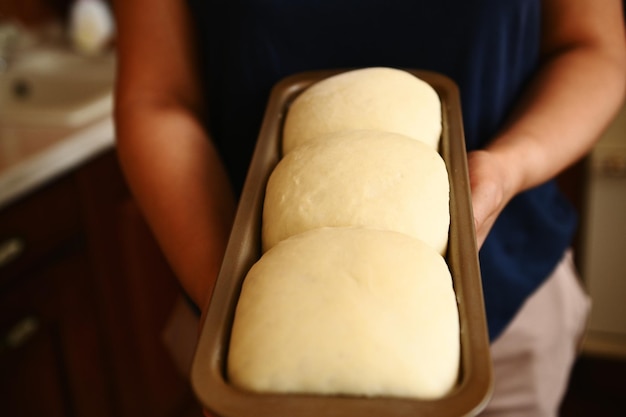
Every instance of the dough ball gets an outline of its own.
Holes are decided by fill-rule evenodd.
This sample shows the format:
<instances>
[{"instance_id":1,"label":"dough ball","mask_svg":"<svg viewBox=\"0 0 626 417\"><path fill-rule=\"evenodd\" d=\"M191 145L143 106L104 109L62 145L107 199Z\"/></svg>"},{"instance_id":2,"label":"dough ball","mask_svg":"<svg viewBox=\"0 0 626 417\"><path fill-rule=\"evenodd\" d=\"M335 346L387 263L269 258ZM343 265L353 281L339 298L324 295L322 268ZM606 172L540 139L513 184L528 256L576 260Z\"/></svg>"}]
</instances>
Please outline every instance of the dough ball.
<instances>
[{"instance_id":1,"label":"dough ball","mask_svg":"<svg viewBox=\"0 0 626 417\"><path fill-rule=\"evenodd\" d=\"M264 251L288 237L318 227L364 226L402 232L426 242L442 254L446 252L450 220L449 201L449 183L445 163L439 154L429 146L400 134L378 131L358 131L354 130L329 134L326 140L312 142L301 146L286 155L275 167L268 181L263 209L262 238Z\"/></svg>"},{"instance_id":2,"label":"dough ball","mask_svg":"<svg viewBox=\"0 0 626 417\"><path fill-rule=\"evenodd\" d=\"M459 366L460 344L458 311L450 274L444 259L428 245L404 234L365 228L323 228L307 232L284 241L263 255L246 276L236 310L227 362L228 377L235 386L255 392L304 393L410 397L429 399L443 396L456 384Z\"/></svg>"},{"instance_id":3,"label":"dough ball","mask_svg":"<svg viewBox=\"0 0 626 417\"><path fill-rule=\"evenodd\" d=\"M374 67L349 71L321 80L305 90L294 100L287 114L283 131L283 154L287 154L297 146L310 140L314 140L327 133L352 129L372 129L401 133L430 145L433 149L437 149L442 129L440 100L435 90L427 83L406 71L389 68Z\"/></svg>"}]
</instances>

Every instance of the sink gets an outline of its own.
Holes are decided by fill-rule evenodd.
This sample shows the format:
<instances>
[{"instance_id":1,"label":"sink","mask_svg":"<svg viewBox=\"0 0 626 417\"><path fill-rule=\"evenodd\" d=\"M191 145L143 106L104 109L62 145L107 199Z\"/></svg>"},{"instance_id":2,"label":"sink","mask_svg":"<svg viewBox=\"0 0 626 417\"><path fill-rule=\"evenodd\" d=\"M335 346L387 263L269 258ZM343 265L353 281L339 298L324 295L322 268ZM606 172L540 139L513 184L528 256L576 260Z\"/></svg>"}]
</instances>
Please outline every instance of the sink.
<instances>
[{"instance_id":1,"label":"sink","mask_svg":"<svg viewBox=\"0 0 626 417\"><path fill-rule=\"evenodd\" d=\"M97 56L82 56L65 49L49 49L43 48L26 52L17 57L6 70L0 73L0 124L6 126L47 127L78 127L90 123L111 113L115 65L115 57L113 53Z\"/></svg>"}]
</instances>

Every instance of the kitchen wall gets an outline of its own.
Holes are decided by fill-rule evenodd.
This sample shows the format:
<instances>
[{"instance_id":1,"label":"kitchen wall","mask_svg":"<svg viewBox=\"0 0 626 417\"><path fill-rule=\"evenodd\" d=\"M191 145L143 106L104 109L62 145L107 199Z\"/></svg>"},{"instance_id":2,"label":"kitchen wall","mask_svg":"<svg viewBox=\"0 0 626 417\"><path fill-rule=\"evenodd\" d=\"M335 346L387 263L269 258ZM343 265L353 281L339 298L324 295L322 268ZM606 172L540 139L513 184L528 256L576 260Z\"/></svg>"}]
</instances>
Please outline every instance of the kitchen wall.
<instances>
[{"instance_id":1,"label":"kitchen wall","mask_svg":"<svg viewBox=\"0 0 626 417\"><path fill-rule=\"evenodd\" d=\"M586 189L584 195L583 213L580 236L581 274L592 297L593 307L585 349L588 353L606 354L626 358L626 105L595 148L589 159Z\"/></svg>"}]
</instances>

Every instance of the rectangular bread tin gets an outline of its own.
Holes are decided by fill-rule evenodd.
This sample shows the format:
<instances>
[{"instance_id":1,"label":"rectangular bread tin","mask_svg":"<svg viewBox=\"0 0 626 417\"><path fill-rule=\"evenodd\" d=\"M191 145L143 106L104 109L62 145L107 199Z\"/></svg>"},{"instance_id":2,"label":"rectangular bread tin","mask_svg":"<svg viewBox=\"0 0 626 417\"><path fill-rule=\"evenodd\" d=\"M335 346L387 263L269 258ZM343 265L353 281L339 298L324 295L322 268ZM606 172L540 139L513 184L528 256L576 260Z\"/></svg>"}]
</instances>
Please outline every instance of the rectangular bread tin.
<instances>
[{"instance_id":1,"label":"rectangular bread tin","mask_svg":"<svg viewBox=\"0 0 626 417\"><path fill-rule=\"evenodd\" d=\"M334 70L302 73L285 78L273 88L241 198L222 267L218 277L211 302L203 322L192 368L192 385L197 396L204 407L223 417L409 417L428 416L445 417L475 416L484 408L492 392L492 372L470 196L464 134L462 124L459 92L453 81L438 73L416 70L407 70L431 85L439 95L442 106L442 121L443 125L440 152L446 163L450 179L450 203L451 219L449 243L446 259L451 271L457 296L461 329L461 367L457 386L448 396L435 400L422 400L395 398L277 394L265 394L246 392L229 384L226 375L226 361L231 326L242 283L249 269L261 257L261 216L267 179L280 158L281 128L290 104L297 95L313 83L342 71Z\"/></svg>"}]
</instances>

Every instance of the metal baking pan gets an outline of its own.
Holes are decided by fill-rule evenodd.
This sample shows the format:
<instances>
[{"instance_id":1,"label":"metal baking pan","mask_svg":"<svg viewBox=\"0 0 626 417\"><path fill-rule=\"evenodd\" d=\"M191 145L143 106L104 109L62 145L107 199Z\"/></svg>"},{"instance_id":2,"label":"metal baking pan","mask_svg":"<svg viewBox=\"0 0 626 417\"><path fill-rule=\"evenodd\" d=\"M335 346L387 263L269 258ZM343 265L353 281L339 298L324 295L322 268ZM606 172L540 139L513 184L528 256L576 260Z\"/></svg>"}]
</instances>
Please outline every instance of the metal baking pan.
<instances>
[{"instance_id":1,"label":"metal baking pan","mask_svg":"<svg viewBox=\"0 0 626 417\"><path fill-rule=\"evenodd\" d=\"M475 416L483 409L490 397L492 389L492 371L470 196L465 144L458 88L454 82L441 74L418 70L407 70L431 85L438 92L442 106L442 134L439 151L446 163L450 179L450 204L451 218L449 244L446 259L451 271L457 296L461 331L461 366L457 385L447 396L434 400L420 400L404 398L276 394L246 392L230 384L226 375L226 361L231 327L242 283L249 269L261 257L261 218L266 183L270 174L280 159L282 125L290 104L297 95L313 83L343 71L334 70L301 73L285 78L273 88L243 191L223 263L207 313L201 325L200 335L192 367L192 385L196 395L204 407L223 417L409 417L428 416L445 417Z\"/></svg>"}]
</instances>

